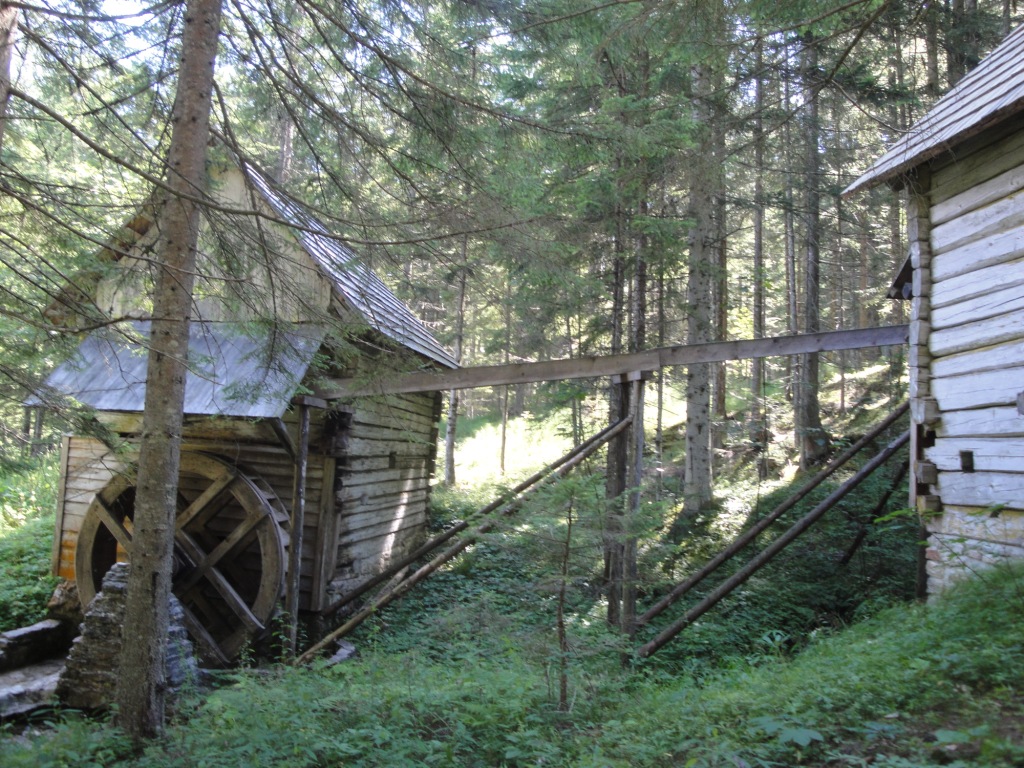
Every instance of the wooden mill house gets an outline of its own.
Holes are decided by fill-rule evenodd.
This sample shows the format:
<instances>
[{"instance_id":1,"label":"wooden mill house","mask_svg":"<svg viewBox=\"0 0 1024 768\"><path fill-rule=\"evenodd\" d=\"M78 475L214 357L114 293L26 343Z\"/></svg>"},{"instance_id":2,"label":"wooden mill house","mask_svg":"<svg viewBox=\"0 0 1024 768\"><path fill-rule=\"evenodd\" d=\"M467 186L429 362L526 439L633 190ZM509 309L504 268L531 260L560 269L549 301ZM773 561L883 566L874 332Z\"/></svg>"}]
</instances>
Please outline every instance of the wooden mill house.
<instances>
[{"instance_id":1,"label":"wooden mill house","mask_svg":"<svg viewBox=\"0 0 1024 768\"><path fill-rule=\"evenodd\" d=\"M184 605L190 632L208 661L229 663L247 643L265 634L289 582L300 614L314 619L346 592L412 549L422 539L435 455L441 394L434 392L328 402L309 396L319 376L355 377L370 383L396 369L455 368L457 363L401 301L313 216L281 195L255 169L229 164L210 172L217 205L205 211L200 244L200 264L190 342L175 552L175 593ZM59 576L76 581L83 606L92 598L108 568L130 548L134 487L132 464L138 446L145 389L148 279L146 255L158 236L151 210L145 209L126 226L124 237L102 255L109 268L75 286L67 297L87 301L98 318L128 318L87 334L75 355L51 373L46 385L93 409L97 421L122 441L118 448L85 434L63 439L53 569ZM64 322L68 315L58 301L46 313L54 322ZM301 538L291 524L297 508L302 512Z\"/></svg>"},{"instance_id":2,"label":"wooden mill house","mask_svg":"<svg viewBox=\"0 0 1024 768\"><path fill-rule=\"evenodd\" d=\"M929 591L936 592L960 575L1002 559L1024 557L1024 26L1014 32L848 189L847 193L884 181L907 190L909 258L894 286L894 293L912 301L910 340L910 393L913 419L911 505L921 513L929 532L928 561Z\"/></svg>"}]
</instances>

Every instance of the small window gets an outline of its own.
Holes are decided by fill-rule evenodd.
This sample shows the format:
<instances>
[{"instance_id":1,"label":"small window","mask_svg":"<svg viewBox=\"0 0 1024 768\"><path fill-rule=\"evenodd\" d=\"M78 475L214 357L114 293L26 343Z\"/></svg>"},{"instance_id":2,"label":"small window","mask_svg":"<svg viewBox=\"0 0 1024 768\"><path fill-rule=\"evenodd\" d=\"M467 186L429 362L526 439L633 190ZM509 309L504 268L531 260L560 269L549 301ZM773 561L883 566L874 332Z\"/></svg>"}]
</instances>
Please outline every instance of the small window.
<instances>
[{"instance_id":1,"label":"small window","mask_svg":"<svg viewBox=\"0 0 1024 768\"><path fill-rule=\"evenodd\" d=\"M971 473L975 472L974 454L973 451L966 450L964 451L960 451L959 454L961 469L964 473Z\"/></svg>"}]
</instances>

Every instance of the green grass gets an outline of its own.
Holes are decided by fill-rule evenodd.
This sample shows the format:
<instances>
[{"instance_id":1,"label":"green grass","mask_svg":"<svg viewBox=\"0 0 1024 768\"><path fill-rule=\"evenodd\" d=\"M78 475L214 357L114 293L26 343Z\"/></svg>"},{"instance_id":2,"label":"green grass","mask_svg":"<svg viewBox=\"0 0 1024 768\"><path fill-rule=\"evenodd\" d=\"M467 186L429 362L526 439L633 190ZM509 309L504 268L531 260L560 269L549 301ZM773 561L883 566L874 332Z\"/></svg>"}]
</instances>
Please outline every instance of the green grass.
<instances>
[{"instance_id":1,"label":"green grass","mask_svg":"<svg viewBox=\"0 0 1024 768\"><path fill-rule=\"evenodd\" d=\"M46 604L57 582L50 574L58 468L57 456L53 454L41 460L34 466L20 472L13 472L0 479L0 631L28 625L44 617Z\"/></svg>"},{"instance_id":2,"label":"green grass","mask_svg":"<svg viewBox=\"0 0 1024 768\"><path fill-rule=\"evenodd\" d=\"M507 526L483 539L404 600L378 613L352 637L361 655L337 668L240 670L215 692L193 692L165 737L133 755L122 735L105 723L55 711L39 717L24 734L0 733L0 766L21 766L310 766L631 766L880 766L884 768L932 768L938 765L1007 768L1024 762L1020 724L1024 709L1024 566L990 571L929 607L897 604L914 569L908 559L917 531L901 517L874 528L850 568L836 568L836 555L848 546L862 512L872 507L884 479L847 501L795 547L651 660L632 658L635 645L605 627L600 591L602 498L601 461L537 498ZM28 506L18 488L44 488L45 480L9 482L9 496L24 513L0 540L25 544L25 561L47 570L50 530L40 498ZM495 492L484 484L435 493L436 515L449 520L467 516ZM642 539L641 573L650 590L666 579L656 543L657 524L670 507L651 505ZM530 446L559 425L553 417L516 430L520 446ZM695 530L687 556L700 560L699 542L710 552L729 531ZM556 630L560 585L564 579L568 652L561 654ZM564 671L568 696L562 701L558 687Z\"/></svg>"},{"instance_id":3,"label":"green grass","mask_svg":"<svg viewBox=\"0 0 1024 768\"><path fill-rule=\"evenodd\" d=\"M930 606L895 606L837 635L821 640L793 659L771 658L757 665L739 664L698 681L639 663L623 669L612 650L600 659L570 663L571 707L559 712L554 658L543 659L515 643L453 643L446 654L422 648L399 652L365 637L359 659L334 668L290 669L236 673L227 686L210 694L141 755L131 755L115 729L71 717L33 735L0 740L0 763L6 766L323 766L632 766L881 766L885 768L930 768L941 765L1011 768L1024 760L1019 721L1024 710L1024 566L989 571Z\"/></svg>"}]
</instances>

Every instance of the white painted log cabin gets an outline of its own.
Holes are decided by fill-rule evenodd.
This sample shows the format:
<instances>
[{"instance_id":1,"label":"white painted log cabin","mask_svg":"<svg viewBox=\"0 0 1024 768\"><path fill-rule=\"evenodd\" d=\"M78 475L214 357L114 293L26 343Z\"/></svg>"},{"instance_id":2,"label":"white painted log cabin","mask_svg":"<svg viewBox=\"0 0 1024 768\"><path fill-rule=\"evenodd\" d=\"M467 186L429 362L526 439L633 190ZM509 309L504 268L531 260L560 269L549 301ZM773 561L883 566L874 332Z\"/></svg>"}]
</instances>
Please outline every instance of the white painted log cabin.
<instances>
[{"instance_id":1,"label":"white painted log cabin","mask_svg":"<svg viewBox=\"0 0 1024 768\"><path fill-rule=\"evenodd\" d=\"M439 391L327 402L308 396L322 376L354 377L370 386L398 370L458 367L454 359L385 284L306 210L288 200L255 170L229 163L210 170L218 208L205 210L190 341L175 553L175 592L186 611L186 624L208 662L229 663L246 644L267 633L293 573L297 581L297 609L309 618L419 545L425 530L441 403ZM132 466L142 430L152 263L146 255L158 235L151 206L137 215L98 260L104 267L75 281L44 313L53 322L69 326L84 314L102 326L85 336L76 354L49 375L48 387L93 409L96 419L124 441L119 451L87 434L67 435L63 441L53 573L76 582L84 603L95 594L106 571L130 549L134 490ZM303 444L309 446L304 476L296 459ZM294 525L298 498L304 501L300 527ZM303 408L311 420L308 432L299 428Z\"/></svg>"},{"instance_id":2,"label":"white painted log cabin","mask_svg":"<svg viewBox=\"0 0 1024 768\"><path fill-rule=\"evenodd\" d=\"M883 182L908 190L909 267L902 270L893 291L912 301L909 359L912 415L912 460L911 505L921 513L929 534L927 553L928 592L936 593L961 576L1007 558L1024 558L1024 29L1018 28L846 190L846 194Z\"/></svg>"}]
</instances>

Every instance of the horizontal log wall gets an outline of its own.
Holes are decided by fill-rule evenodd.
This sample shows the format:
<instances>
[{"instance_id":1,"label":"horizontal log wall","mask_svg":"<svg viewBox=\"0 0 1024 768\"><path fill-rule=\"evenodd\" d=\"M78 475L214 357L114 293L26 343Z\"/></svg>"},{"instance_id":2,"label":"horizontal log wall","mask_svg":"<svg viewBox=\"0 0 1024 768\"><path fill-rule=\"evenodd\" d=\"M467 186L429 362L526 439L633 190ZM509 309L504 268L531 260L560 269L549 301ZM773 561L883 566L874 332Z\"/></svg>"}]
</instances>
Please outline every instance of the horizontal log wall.
<instances>
[{"instance_id":1,"label":"horizontal log wall","mask_svg":"<svg viewBox=\"0 0 1024 768\"><path fill-rule=\"evenodd\" d=\"M439 393L394 395L381 398L361 398L356 401L344 443L344 455L338 458L335 501L338 541L329 595L332 601L412 550L425 536L431 477L434 469L440 402Z\"/></svg>"},{"instance_id":2,"label":"horizontal log wall","mask_svg":"<svg viewBox=\"0 0 1024 768\"><path fill-rule=\"evenodd\" d=\"M918 414L930 413L924 426L929 432L918 453L916 476L930 535L928 555L929 591L939 591L961 575L1008 557L1024 557L1024 418L1017 399L1024 391L1024 130L1008 135L984 135L957 149L955 161L933 171L930 188L931 261L920 266L930 284L924 360L928 361L928 387L919 394ZM922 401L932 397L930 408Z\"/></svg>"}]
</instances>

